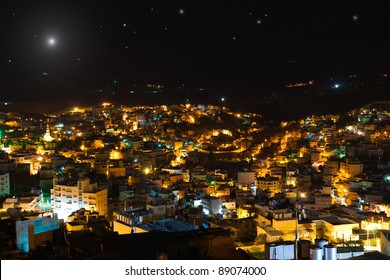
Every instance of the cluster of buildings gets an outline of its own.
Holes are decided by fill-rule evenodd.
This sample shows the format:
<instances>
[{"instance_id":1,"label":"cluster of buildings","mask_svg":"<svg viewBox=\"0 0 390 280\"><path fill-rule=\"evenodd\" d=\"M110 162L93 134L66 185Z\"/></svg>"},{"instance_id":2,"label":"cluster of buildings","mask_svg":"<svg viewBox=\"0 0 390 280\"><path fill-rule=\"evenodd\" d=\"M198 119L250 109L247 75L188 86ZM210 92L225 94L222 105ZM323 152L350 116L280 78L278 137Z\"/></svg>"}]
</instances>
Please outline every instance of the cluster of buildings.
<instances>
[{"instance_id":1,"label":"cluster of buildings","mask_svg":"<svg viewBox=\"0 0 390 280\"><path fill-rule=\"evenodd\" d=\"M345 259L368 256L374 251L376 258L390 258L390 104L385 102L371 104L343 115L310 116L305 119L274 124L253 113L237 113L220 106L187 104L164 106L125 107L107 103L88 108L76 108L48 115L35 115L13 112L1 113L0 194L2 198L2 244L8 244L1 253L6 257L12 248L12 234L19 235L14 243L20 253L31 254L30 247L37 258L44 253L62 258L251 258L248 254L236 249L248 244L261 250L265 259ZM141 240L155 246L154 250L125 251L121 249L133 243L135 249ZM249 220L254 223L253 232L244 236ZM47 244L56 244L56 250L47 250Z\"/></svg>"}]
</instances>

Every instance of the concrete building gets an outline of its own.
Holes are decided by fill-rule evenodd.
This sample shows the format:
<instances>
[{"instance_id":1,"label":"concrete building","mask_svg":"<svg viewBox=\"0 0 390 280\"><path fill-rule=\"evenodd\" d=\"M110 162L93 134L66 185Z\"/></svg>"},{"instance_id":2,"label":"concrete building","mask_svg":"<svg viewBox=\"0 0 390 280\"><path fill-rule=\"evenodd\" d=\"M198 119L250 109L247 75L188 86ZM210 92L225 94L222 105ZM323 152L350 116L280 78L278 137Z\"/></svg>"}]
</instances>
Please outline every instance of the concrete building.
<instances>
[{"instance_id":1,"label":"concrete building","mask_svg":"<svg viewBox=\"0 0 390 280\"><path fill-rule=\"evenodd\" d=\"M147 210L141 209L134 209L134 211L132 210L123 211L116 214L116 218L113 223L115 232L118 232L118 235L143 233L155 231L176 232L182 232L195 230L199 228L199 227L171 218L164 218L159 220L155 220L151 218L151 212Z\"/></svg>"},{"instance_id":2,"label":"concrete building","mask_svg":"<svg viewBox=\"0 0 390 280\"><path fill-rule=\"evenodd\" d=\"M140 137L129 137L129 142L131 146L135 151L142 150L144 147L144 143L142 138Z\"/></svg>"},{"instance_id":3,"label":"concrete building","mask_svg":"<svg viewBox=\"0 0 390 280\"><path fill-rule=\"evenodd\" d=\"M56 213L51 217L40 217L16 222L16 240L17 248L25 252L36 249L41 243L53 240L53 231L59 228L59 223L58 218Z\"/></svg>"},{"instance_id":4,"label":"concrete building","mask_svg":"<svg viewBox=\"0 0 390 280\"><path fill-rule=\"evenodd\" d=\"M357 176L362 174L363 172L363 165L360 161L356 160L352 160L346 159L346 160L340 163L340 172L343 177L348 178Z\"/></svg>"},{"instance_id":5,"label":"concrete building","mask_svg":"<svg viewBox=\"0 0 390 280\"><path fill-rule=\"evenodd\" d=\"M13 160L5 159L0 159L0 174L2 174L12 172L15 170L15 162Z\"/></svg>"},{"instance_id":6,"label":"concrete building","mask_svg":"<svg viewBox=\"0 0 390 280\"><path fill-rule=\"evenodd\" d=\"M311 160L311 164L312 164L321 160L321 153L318 151L312 151L310 154Z\"/></svg>"},{"instance_id":7,"label":"concrete building","mask_svg":"<svg viewBox=\"0 0 390 280\"><path fill-rule=\"evenodd\" d=\"M282 190L282 184L279 178L277 177L265 176L267 177L259 177L258 180L258 189L262 191L269 191L273 193L280 193Z\"/></svg>"},{"instance_id":8,"label":"concrete building","mask_svg":"<svg viewBox=\"0 0 390 280\"><path fill-rule=\"evenodd\" d=\"M153 219L157 220L163 217L169 217L174 215L176 207L176 203L174 198L171 195L162 193L158 194L152 192L152 194L147 196L146 205L146 210L150 211L152 214Z\"/></svg>"},{"instance_id":9,"label":"concrete building","mask_svg":"<svg viewBox=\"0 0 390 280\"><path fill-rule=\"evenodd\" d=\"M278 242L266 243L265 246L265 259L268 260L294 260L295 258L295 243L290 241L281 241L283 242Z\"/></svg>"},{"instance_id":10,"label":"concrete building","mask_svg":"<svg viewBox=\"0 0 390 280\"><path fill-rule=\"evenodd\" d=\"M314 211L323 209L328 208L332 205L332 199L331 195L327 194L319 194L314 196L314 201L311 203L304 203L306 209L310 210L314 210Z\"/></svg>"},{"instance_id":11,"label":"concrete building","mask_svg":"<svg viewBox=\"0 0 390 280\"><path fill-rule=\"evenodd\" d=\"M83 208L87 210L99 212L100 215L108 215L107 189L98 190L97 183L91 183L89 178L84 178L77 181L64 178L55 177L53 180L53 187L51 190L51 205L54 212L58 214L59 218L66 220L71 213Z\"/></svg>"},{"instance_id":12,"label":"concrete building","mask_svg":"<svg viewBox=\"0 0 390 280\"><path fill-rule=\"evenodd\" d=\"M8 172L6 173L0 173L0 195L9 195L10 193L10 177Z\"/></svg>"},{"instance_id":13,"label":"concrete building","mask_svg":"<svg viewBox=\"0 0 390 280\"><path fill-rule=\"evenodd\" d=\"M323 238L327 239L331 242L336 242L344 240L357 241L359 238L358 234L355 234L353 230L355 229L359 229L359 223L349 219L345 218L341 218L337 216L333 215L328 215L324 216L320 216L318 220L315 220L316 223L317 231Z\"/></svg>"},{"instance_id":14,"label":"concrete building","mask_svg":"<svg viewBox=\"0 0 390 280\"><path fill-rule=\"evenodd\" d=\"M222 212L222 202L221 198L220 198L208 196L202 198L202 204L204 213L209 214L221 214Z\"/></svg>"},{"instance_id":15,"label":"concrete building","mask_svg":"<svg viewBox=\"0 0 390 280\"><path fill-rule=\"evenodd\" d=\"M381 253L386 254L384 255L390 256L390 231L388 230L383 230L381 231L380 232L380 243Z\"/></svg>"},{"instance_id":16,"label":"concrete building","mask_svg":"<svg viewBox=\"0 0 390 280\"><path fill-rule=\"evenodd\" d=\"M256 173L254 172L238 172L237 179L238 183L244 185L256 184L255 183L256 177Z\"/></svg>"},{"instance_id":17,"label":"concrete building","mask_svg":"<svg viewBox=\"0 0 390 280\"><path fill-rule=\"evenodd\" d=\"M325 175L331 175L336 176L338 174L339 168L339 160L335 159L329 159L325 164L324 171Z\"/></svg>"}]
</instances>

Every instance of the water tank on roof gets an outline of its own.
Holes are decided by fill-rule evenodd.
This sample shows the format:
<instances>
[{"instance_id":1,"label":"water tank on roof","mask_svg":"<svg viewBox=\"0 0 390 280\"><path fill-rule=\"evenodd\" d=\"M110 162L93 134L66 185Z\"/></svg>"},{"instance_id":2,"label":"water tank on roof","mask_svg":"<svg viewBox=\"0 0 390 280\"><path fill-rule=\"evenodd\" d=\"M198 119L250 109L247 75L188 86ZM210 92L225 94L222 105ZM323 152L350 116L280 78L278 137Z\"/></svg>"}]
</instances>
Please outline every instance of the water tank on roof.
<instances>
[{"instance_id":1,"label":"water tank on roof","mask_svg":"<svg viewBox=\"0 0 390 280\"><path fill-rule=\"evenodd\" d=\"M328 244L329 243L328 240L324 239L315 239L315 245L316 245L323 248L322 256L324 259L325 251L324 246Z\"/></svg>"},{"instance_id":2,"label":"water tank on roof","mask_svg":"<svg viewBox=\"0 0 390 280\"><path fill-rule=\"evenodd\" d=\"M311 245L313 246L310 246L310 260L322 260L322 256L323 248L319 246L315 245Z\"/></svg>"},{"instance_id":3,"label":"water tank on roof","mask_svg":"<svg viewBox=\"0 0 390 280\"><path fill-rule=\"evenodd\" d=\"M324 246L325 253L324 258L325 256L325 260L337 260L337 247L335 245L331 244L328 244Z\"/></svg>"}]
</instances>

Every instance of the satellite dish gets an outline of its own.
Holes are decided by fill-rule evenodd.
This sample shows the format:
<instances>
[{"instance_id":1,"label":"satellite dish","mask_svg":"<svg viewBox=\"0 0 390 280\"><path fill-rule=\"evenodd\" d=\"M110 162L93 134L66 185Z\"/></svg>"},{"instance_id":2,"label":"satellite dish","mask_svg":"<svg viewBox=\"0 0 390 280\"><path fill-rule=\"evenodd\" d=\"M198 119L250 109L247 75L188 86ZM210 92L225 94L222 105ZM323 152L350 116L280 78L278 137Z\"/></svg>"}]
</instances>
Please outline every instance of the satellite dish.
<instances>
[{"instance_id":1,"label":"satellite dish","mask_svg":"<svg viewBox=\"0 0 390 280\"><path fill-rule=\"evenodd\" d=\"M8 208L7 210L7 214L9 215L12 220L16 221L20 221L21 217L22 217L22 215L20 211L14 208Z\"/></svg>"}]
</instances>

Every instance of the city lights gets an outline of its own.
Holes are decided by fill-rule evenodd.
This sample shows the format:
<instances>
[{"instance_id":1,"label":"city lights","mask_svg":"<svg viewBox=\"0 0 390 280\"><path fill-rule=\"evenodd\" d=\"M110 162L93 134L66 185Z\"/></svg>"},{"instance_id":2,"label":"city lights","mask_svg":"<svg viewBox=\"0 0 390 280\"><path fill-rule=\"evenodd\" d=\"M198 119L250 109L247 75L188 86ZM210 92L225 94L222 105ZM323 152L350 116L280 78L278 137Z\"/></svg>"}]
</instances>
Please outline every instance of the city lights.
<instances>
[{"instance_id":1,"label":"city lights","mask_svg":"<svg viewBox=\"0 0 390 280\"><path fill-rule=\"evenodd\" d=\"M56 42L55 38L52 38L52 37L48 39L47 42L49 46L53 46L57 43Z\"/></svg>"},{"instance_id":2,"label":"city lights","mask_svg":"<svg viewBox=\"0 0 390 280\"><path fill-rule=\"evenodd\" d=\"M48 266L35 260L58 260L48 268L61 276L75 272L75 278L110 279L147 277L174 279L181 277L223 279L250 277L274 279L311 277L334 278L346 271L349 278L386 277L388 267L381 262L350 267L354 262L339 262L343 260L390 260L390 79L387 35L390 28L385 3L343 4L330 6L324 1L316 1L315 6L286 1L282 4L270 1L241 1L231 5L165 2L161 5L127 1L94 5L81 1L74 6L52 1L49 6L37 0L30 5L16 1L3 1L1 78L0 123L0 230L2 277L16 279L30 278ZM59 261L77 260L70 265ZM291 260L286 263L265 260ZM7 260L22 260L17 265ZM89 260L82 266L78 260Z\"/></svg>"}]
</instances>

